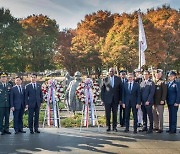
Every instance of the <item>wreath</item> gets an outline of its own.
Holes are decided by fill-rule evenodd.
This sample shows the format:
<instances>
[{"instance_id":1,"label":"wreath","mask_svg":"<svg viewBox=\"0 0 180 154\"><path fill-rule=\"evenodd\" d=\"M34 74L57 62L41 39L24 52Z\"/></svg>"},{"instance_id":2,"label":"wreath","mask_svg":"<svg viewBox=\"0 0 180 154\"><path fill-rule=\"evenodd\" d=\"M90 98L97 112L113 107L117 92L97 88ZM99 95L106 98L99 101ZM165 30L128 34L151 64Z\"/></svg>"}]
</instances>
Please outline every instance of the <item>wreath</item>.
<instances>
[{"instance_id":1,"label":"wreath","mask_svg":"<svg viewBox=\"0 0 180 154\"><path fill-rule=\"evenodd\" d=\"M43 98L46 102L49 101L49 103L52 103L52 97L48 98L50 94L49 95L50 91L51 88L55 90L53 90L55 99L56 102L59 102L61 98L64 93L64 88L62 82L63 81L58 81L54 79L51 79L46 81L42 84L42 88Z\"/></svg>"},{"instance_id":2,"label":"wreath","mask_svg":"<svg viewBox=\"0 0 180 154\"><path fill-rule=\"evenodd\" d=\"M81 101L79 102L85 103L85 89L88 87L92 89L93 102L96 103L98 98L100 94L100 88L97 82L93 81L91 80L93 79L87 78L86 80L80 83L79 84L79 85L76 90L76 94L77 98Z\"/></svg>"}]
</instances>

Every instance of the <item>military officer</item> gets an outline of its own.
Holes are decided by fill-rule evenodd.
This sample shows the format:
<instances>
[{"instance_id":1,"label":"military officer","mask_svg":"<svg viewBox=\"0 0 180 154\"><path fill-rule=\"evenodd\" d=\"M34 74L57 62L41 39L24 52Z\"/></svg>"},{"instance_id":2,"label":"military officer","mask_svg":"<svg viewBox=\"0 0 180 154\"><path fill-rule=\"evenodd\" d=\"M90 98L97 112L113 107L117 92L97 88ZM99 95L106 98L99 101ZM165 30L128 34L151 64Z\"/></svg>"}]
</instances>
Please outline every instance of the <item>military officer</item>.
<instances>
[{"instance_id":1,"label":"military officer","mask_svg":"<svg viewBox=\"0 0 180 154\"><path fill-rule=\"evenodd\" d=\"M154 126L154 130L158 133L162 133L163 131L163 119L164 107L167 94L167 85L166 85L164 80L162 78L162 74L163 70L159 69L155 70L155 86L154 103L153 110Z\"/></svg>"},{"instance_id":2,"label":"military officer","mask_svg":"<svg viewBox=\"0 0 180 154\"><path fill-rule=\"evenodd\" d=\"M169 130L167 132L171 134L177 133L176 132L177 124L177 114L180 102L180 92L177 81L175 80L176 78L176 73L174 71L170 71L168 75L168 77L169 81L167 85L168 89L167 94L167 101L169 113Z\"/></svg>"},{"instance_id":3,"label":"military officer","mask_svg":"<svg viewBox=\"0 0 180 154\"><path fill-rule=\"evenodd\" d=\"M9 132L9 123L10 107L10 103L9 99L10 95L11 85L8 83L7 78L8 74L4 72L0 74L0 81L1 79L0 84L0 127L1 135L7 134L11 134L11 132Z\"/></svg>"}]
</instances>

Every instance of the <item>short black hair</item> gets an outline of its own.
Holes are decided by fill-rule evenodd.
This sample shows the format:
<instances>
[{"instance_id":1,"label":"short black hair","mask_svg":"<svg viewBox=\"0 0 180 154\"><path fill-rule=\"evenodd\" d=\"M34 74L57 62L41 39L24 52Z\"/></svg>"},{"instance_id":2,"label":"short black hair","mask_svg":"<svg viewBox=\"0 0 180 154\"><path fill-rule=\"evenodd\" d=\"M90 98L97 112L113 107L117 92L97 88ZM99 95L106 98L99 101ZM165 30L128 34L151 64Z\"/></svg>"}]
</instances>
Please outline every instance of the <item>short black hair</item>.
<instances>
[{"instance_id":1,"label":"short black hair","mask_svg":"<svg viewBox=\"0 0 180 154\"><path fill-rule=\"evenodd\" d=\"M37 74L36 73L32 73L31 76L36 76L37 78Z\"/></svg>"},{"instance_id":2,"label":"short black hair","mask_svg":"<svg viewBox=\"0 0 180 154\"><path fill-rule=\"evenodd\" d=\"M22 77L18 76L16 76L15 79L19 78L20 79L22 80Z\"/></svg>"}]
</instances>

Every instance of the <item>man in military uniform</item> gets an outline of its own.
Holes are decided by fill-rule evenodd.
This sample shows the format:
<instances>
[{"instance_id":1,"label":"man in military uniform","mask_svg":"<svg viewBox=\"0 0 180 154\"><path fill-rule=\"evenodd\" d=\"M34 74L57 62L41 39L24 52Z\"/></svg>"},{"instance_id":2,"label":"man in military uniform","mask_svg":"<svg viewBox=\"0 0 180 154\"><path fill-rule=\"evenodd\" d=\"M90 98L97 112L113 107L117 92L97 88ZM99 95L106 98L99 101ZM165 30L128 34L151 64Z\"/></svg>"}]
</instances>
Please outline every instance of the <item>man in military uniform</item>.
<instances>
[{"instance_id":1,"label":"man in military uniform","mask_svg":"<svg viewBox=\"0 0 180 154\"><path fill-rule=\"evenodd\" d=\"M164 107L167 94L167 85L166 85L164 80L162 78L162 71L161 69L157 69L155 72L155 86L154 103L153 109L154 125L154 130L158 133L162 133L163 131L163 119Z\"/></svg>"},{"instance_id":2,"label":"man in military uniform","mask_svg":"<svg viewBox=\"0 0 180 154\"><path fill-rule=\"evenodd\" d=\"M167 87L168 91L167 89L167 102L169 113L169 130L166 131L171 134L175 134L177 129L177 114L180 102L180 92L178 82L174 79L176 79L176 73L174 71L170 71L168 75L169 83L168 81Z\"/></svg>"},{"instance_id":3,"label":"man in military uniform","mask_svg":"<svg viewBox=\"0 0 180 154\"><path fill-rule=\"evenodd\" d=\"M1 78L0 87L0 127L1 135L7 134L11 134L11 132L9 132L9 123L10 107L10 103L9 99L10 95L11 86L12 85L8 84L7 79L7 73L4 72L0 74L0 80Z\"/></svg>"}]
</instances>

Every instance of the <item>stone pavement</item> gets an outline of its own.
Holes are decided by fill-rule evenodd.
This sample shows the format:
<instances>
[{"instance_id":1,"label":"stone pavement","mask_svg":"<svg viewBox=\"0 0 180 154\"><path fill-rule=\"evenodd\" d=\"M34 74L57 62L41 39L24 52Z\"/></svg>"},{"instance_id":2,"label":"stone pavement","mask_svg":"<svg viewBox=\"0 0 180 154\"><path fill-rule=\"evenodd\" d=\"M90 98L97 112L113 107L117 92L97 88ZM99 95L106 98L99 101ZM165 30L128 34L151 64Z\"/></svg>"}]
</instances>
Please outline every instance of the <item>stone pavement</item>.
<instances>
[{"instance_id":1,"label":"stone pavement","mask_svg":"<svg viewBox=\"0 0 180 154\"><path fill-rule=\"evenodd\" d=\"M165 132L161 134L153 133L148 135L144 133L132 134L132 127L129 133L123 133L124 128L118 127L118 132L112 132L106 133L106 128L100 128L100 132L98 132L97 128L83 128L81 133L79 128L58 128L60 129L54 128L42 128L40 134L34 134L32 136L26 128L27 134L19 134L15 135L15 134L0 136L0 153L6 154L13 153L11 154L20 153L25 153L29 154L31 153L35 153L39 154L40 153L44 154L49 153L61 153L86 154L99 153L116 154L114 153L123 154L132 154L130 153L137 154L180 154L180 111L178 114L178 133L171 135ZM168 114L166 109L165 114L165 126L164 130L168 129L167 128L168 122ZM13 132L12 128L10 132Z\"/></svg>"}]
</instances>

